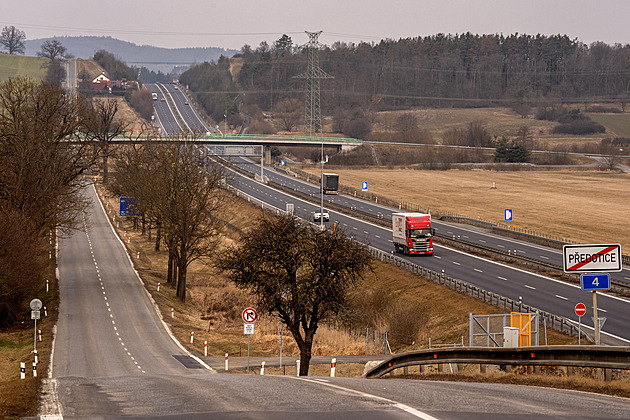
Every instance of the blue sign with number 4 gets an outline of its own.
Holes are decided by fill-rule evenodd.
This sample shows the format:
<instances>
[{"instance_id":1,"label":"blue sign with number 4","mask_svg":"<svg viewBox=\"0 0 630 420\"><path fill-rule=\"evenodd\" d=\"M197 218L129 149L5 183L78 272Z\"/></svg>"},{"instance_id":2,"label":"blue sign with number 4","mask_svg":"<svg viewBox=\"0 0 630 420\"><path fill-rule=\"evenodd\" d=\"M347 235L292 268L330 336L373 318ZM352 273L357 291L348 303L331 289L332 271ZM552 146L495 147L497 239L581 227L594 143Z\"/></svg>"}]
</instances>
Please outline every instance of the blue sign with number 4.
<instances>
[{"instance_id":1,"label":"blue sign with number 4","mask_svg":"<svg viewBox=\"0 0 630 420\"><path fill-rule=\"evenodd\" d=\"M610 274L581 274L581 288L586 291L606 290L610 289Z\"/></svg>"}]
</instances>

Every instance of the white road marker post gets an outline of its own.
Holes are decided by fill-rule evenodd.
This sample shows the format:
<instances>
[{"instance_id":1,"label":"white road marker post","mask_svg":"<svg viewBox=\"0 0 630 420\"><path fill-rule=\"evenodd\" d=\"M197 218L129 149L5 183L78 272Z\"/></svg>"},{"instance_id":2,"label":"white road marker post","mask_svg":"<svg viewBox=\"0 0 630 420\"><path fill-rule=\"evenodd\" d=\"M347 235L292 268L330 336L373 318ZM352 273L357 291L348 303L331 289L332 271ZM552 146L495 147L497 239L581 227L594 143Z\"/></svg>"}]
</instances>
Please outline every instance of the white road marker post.
<instances>
[{"instance_id":1,"label":"white road marker post","mask_svg":"<svg viewBox=\"0 0 630 420\"><path fill-rule=\"evenodd\" d=\"M207 341L204 341L204 356L208 357L207 356Z\"/></svg>"},{"instance_id":2,"label":"white road marker post","mask_svg":"<svg viewBox=\"0 0 630 420\"><path fill-rule=\"evenodd\" d=\"M160 290L160 286L161 284L159 281L157 284L157 292L161 291Z\"/></svg>"},{"instance_id":3,"label":"white road marker post","mask_svg":"<svg viewBox=\"0 0 630 420\"><path fill-rule=\"evenodd\" d=\"M40 343L42 340L42 334L41 330L42 329L38 330L38 335Z\"/></svg>"},{"instance_id":4,"label":"white road marker post","mask_svg":"<svg viewBox=\"0 0 630 420\"><path fill-rule=\"evenodd\" d=\"M331 377L335 377L336 363L336 358L333 358L331 364L331 373L330 375Z\"/></svg>"},{"instance_id":5,"label":"white road marker post","mask_svg":"<svg viewBox=\"0 0 630 420\"><path fill-rule=\"evenodd\" d=\"M300 359L299 359L297 360L296 361L296 365L297 371L296 376L300 376Z\"/></svg>"},{"instance_id":6,"label":"white road marker post","mask_svg":"<svg viewBox=\"0 0 630 420\"><path fill-rule=\"evenodd\" d=\"M260 374L260 375L264 375L265 363L265 361L262 361L261 369Z\"/></svg>"},{"instance_id":7,"label":"white road marker post","mask_svg":"<svg viewBox=\"0 0 630 420\"><path fill-rule=\"evenodd\" d=\"M193 344L194 340L194 331L192 331L191 334L190 339L190 343Z\"/></svg>"},{"instance_id":8,"label":"white road marker post","mask_svg":"<svg viewBox=\"0 0 630 420\"><path fill-rule=\"evenodd\" d=\"M38 354L36 350L34 350L34 363L37 364L38 362Z\"/></svg>"},{"instance_id":9,"label":"white road marker post","mask_svg":"<svg viewBox=\"0 0 630 420\"><path fill-rule=\"evenodd\" d=\"M228 353L225 353L225 371L228 371Z\"/></svg>"},{"instance_id":10,"label":"white road marker post","mask_svg":"<svg viewBox=\"0 0 630 420\"><path fill-rule=\"evenodd\" d=\"M174 308L171 308L171 317L174 318Z\"/></svg>"},{"instance_id":11,"label":"white road marker post","mask_svg":"<svg viewBox=\"0 0 630 420\"><path fill-rule=\"evenodd\" d=\"M33 367L33 377L37 377L37 371L36 364L34 361L32 365Z\"/></svg>"},{"instance_id":12,"label":"white road marker post","mask_svg":"<svg viewBox=\"0 0 630 420\"><path fill-rule=\"evenodd\" d=\"M25 364L24 362L20 362L20 379L25 379Z\"/></svg>"}]
</instances>

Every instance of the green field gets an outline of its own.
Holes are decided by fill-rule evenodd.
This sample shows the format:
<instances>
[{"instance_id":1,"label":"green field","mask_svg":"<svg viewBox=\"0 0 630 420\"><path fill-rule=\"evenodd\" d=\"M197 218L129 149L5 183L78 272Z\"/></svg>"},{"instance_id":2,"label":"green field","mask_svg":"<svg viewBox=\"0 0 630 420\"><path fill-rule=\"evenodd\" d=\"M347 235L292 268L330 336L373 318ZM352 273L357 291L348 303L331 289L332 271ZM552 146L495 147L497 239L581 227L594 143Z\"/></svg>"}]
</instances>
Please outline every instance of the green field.
<instances>
[{"instance_id":1,"label":"green field","mask_svg":"<svg viewBox=\"0 0 630 420\"><path fill-rule=\"evenodd\" d=\"M630 114L608 114L590 113L586 113L587 116L605 126L607 130L613 134L618 137L623 137L630 138Z\"/></svg>"},{"instance_id":2,"label":"green field","mask_svg":"<svg viewBox=\"0 0 630 420\"><path fill-rule=\"evenodd\" d=\"M27 77L35 79L44 79L46 68L41 66L46 63L48 59L36 57L31 57L16 55L12 55L0 53L0 81L2 81L17 77Z\"/></svg>"}]
</instances>

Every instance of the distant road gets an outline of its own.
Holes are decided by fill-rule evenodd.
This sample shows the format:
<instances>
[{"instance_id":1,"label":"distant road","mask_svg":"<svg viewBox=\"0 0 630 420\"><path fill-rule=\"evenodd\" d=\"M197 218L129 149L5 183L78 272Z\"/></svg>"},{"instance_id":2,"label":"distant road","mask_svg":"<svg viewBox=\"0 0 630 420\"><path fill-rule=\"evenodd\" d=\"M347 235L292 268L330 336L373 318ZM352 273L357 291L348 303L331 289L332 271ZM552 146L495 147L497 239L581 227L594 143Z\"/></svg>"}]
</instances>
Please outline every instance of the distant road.
<instances>
[{"instance_id":1,"label":"distant road","mask_svg":"<svg viewBox=\"0 0 630 420\"><path fill-rule=\"evenodd\" d=\"M570 391L496 384L453 383L425 381L349 378L268 376L237 374L214 374L189 357L168 335L146 291L134 272L123 245L114 234L97 200L93 188L89 187L86 192L93 204L85 222L85 231L78 231L61 241L59 264L61 302L52 362L52 377L45 380L41 415L50 415L49 419L71 418L82 419L104 418L223 419L329 419L360 420L383 419L470 419L505 418L527 419L540 417L563 419L599 418L626 418L630 408L630 400Z\"/></svg>"}]
</instances>

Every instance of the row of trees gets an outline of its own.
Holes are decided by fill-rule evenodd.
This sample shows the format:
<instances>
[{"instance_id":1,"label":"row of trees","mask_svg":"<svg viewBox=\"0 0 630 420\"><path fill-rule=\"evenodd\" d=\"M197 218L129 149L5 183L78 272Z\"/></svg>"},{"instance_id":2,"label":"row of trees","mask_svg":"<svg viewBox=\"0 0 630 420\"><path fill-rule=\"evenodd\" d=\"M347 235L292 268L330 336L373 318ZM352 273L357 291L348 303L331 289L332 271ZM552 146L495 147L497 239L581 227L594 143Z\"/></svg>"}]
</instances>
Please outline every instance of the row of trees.
<instances>
[{"instance_id":1,"label":"row of trees","mask_svg":"<svg viewBox=\"0 0 630 420\"><path fill-rule=\"evenodd\" d=\"M105 166L113 133L124 133L125 124L118 121L116 100L99 101L69 94L57 84L18 78L0 83L0 223L3 233L0 238L0 327L13 325L28 309L28 303L34 296L35 291L44 284L51 238L58 232L66 233L75 228L87 204L81 191L85 184L82 175L87 171L94 170L100 157ZM66 140L70 137L75 141L71 144Z\"/></svg>"},{"instance_id":2,"label":"row of trees","mask_svg":"<svg viewBox=\"0 0 630 420\"><path fill-rule=\"evenodd\" d=\"M175 285L177 296L183 303L186 299L186 280L188 266L194 261L212 254L216 247L221 224L218 215L224 204L225 196L221 185L224 175L222 167L205 159L193 145L163 144L150 141L136 147L126 147L117 157L115 174L113 180L108 186L109 190L117 196L135 197L134 208L141 214L143 228L157 229L155 246L158 251L163 242L166 246L169 256L167 282Z\"/></svg>"},{"instance_id":3,"label":"row of trees","mask_svg":"<svg viewBox=\"0 0 630 420\"><path fill-rule=\"evenodd\" d=\"M561 35L475 35L467 33L459 35L439 35L383 41L377 44L349 44L338 42L320 51L320 66L335 79L322 81L322 110L330 115L345 113L345 120L357 120L377 110L415 106L475 106L501 103L511 105L523 115L527 115L534 104L598 101L616 101L625 106L628 100L630 45L584 44ZM213 64L206 63L193 67L181 75L180 80L196 92L204 106L215 119L220 120L224 112L232 107L237 97L246 105L255 104L265 110L275 110L286 98L303 100L304 80L295 77L305 72L307 65L307 52L293 45L291 38L285 35L270 46L264 42L254 49L246 45L233 59L240 69L236 73L225 56Z\"/></svg>"}]
</instances>

